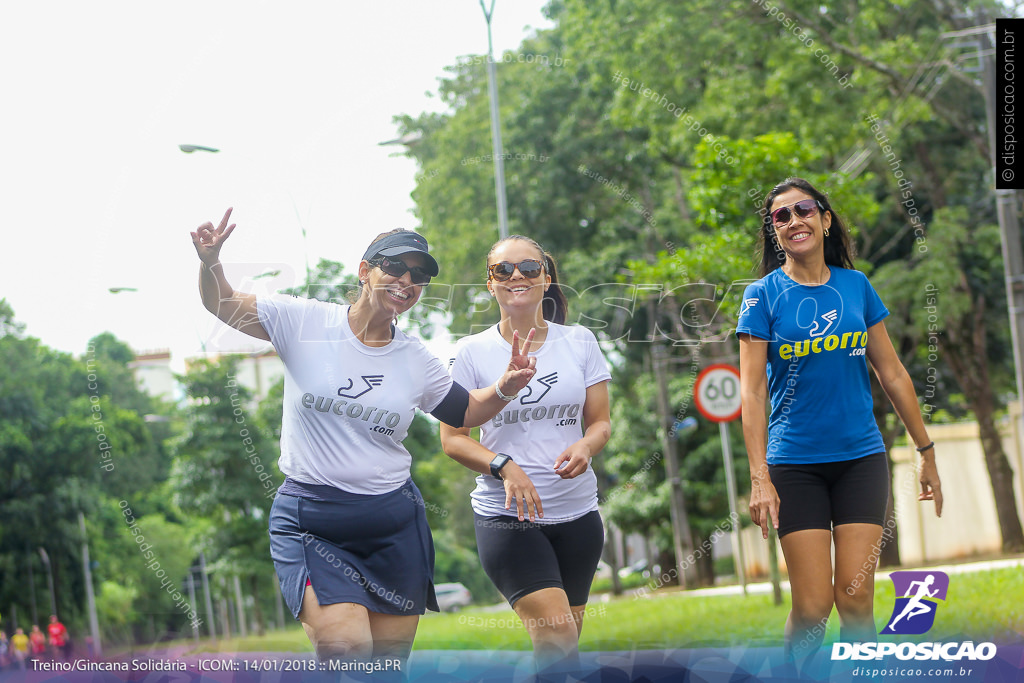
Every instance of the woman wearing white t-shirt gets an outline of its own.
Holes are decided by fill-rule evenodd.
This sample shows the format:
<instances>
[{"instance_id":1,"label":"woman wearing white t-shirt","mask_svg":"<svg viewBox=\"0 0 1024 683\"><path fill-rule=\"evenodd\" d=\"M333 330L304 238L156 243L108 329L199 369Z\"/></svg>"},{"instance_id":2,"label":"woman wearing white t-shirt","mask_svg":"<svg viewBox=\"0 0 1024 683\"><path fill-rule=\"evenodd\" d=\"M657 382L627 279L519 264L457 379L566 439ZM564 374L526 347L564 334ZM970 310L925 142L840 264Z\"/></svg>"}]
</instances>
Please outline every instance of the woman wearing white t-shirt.
<instances>
[{"instance_id":1,"label":"woman wearing white t-shirt","mask_svg":"<svg viewBox=\"0 0 1024 683\"><path fill-rule=\"evenodd\" d=\"M604 532L598 509L596 476L589 466L590 459L601 451L610 437L608 367L592 332L581 326L565 326L566 300L559 287L554 261L535 241L517 234L495 244L488 253L488 289L502 310L499 324L483 332L460 340L450 368L454 381L467 387L490 387L491 374L524 330L537 330L528 347L544 368L522 392L503 395L509 405L481 427L480 442L470 437L470 429L441 425L442 445L448 455L480 474L472 498L478 549L485 571L519 615L531 638L538 667L575 661L588 593L603 548Z\"/></svg>"},{"instance_id":2,"label":"woman wearing white t-shirt","mask_svg":"<svg viewBox=\"0 0 1024 683\"><path fill-rule=\"evenodd\" d=\"M434 552L421 495L410 478L411 456L402 444L417 407L452 425L480 425L506 406L500 395L520 391L534 374L535 359L520 351L518 336L512 342L511 359L486 388L469 391L451 380L442 363L417 340L395 327L397 316L411 308L438 267L423 236L401 229L379 235L367 249L358 270L361 287L356 301L349 306L291 297L261 298L234 290L225 277L219 259L220 248L233 230L229 208L217 228L207 222L191 235L200 260L200 291L204 305L222 321L256 338L271 341L286 366L280 468L287 477L275 499L270 518L271 550L284 597L294 616L301 621L320 659L408 658L419 618L427 608L438 610L432 583Z\"/></svg>"}]
</instances>

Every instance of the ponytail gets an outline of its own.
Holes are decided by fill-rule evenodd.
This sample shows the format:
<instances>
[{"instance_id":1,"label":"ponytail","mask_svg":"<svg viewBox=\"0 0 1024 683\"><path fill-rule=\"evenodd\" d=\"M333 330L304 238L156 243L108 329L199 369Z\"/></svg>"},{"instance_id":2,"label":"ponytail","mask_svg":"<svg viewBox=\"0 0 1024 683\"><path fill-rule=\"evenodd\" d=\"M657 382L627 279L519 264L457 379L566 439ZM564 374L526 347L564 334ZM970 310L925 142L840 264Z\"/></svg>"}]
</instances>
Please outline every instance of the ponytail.
<instances>
[{"instance_id":1,"label":"ponytail","mask_svg":"<svg viewBox=\"0 0 1024 683\"><path fill-rule=\"evenodd\" d=\"M566 298L559 284L555 261L549 252L543 251L544 267L551 279L542 302L542 315L545 320L559 324L565 324L568 306Z\"/></svg>"}]
</instances>

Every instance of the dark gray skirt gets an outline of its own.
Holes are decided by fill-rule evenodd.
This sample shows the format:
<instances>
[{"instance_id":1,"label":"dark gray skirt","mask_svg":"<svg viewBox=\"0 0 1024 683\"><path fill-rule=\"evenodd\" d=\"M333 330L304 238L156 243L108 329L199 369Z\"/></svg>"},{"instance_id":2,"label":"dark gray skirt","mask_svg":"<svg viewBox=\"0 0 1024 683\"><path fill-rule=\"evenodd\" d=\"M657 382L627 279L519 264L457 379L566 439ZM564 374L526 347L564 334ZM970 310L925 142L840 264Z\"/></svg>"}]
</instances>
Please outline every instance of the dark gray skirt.
<instances>
[{"instance_id":1,"label":"dark gray skirt","mask_svg":"<svg viewBox=\"0 0 1024 683\"><path fill-rule=\"evenodd\" d=\"M320 605L351 603L363 605L371 612L399 615L421 615L428 609L439 611L433 585L434 549L421 494L410 478L397 490L381 495L352 494L332 487L301 484L289 480L281 487L272 506L269 523L271 552L284 598L295 619L299 615L307 581L311 584Z\"/></svg>"}]
</instances>

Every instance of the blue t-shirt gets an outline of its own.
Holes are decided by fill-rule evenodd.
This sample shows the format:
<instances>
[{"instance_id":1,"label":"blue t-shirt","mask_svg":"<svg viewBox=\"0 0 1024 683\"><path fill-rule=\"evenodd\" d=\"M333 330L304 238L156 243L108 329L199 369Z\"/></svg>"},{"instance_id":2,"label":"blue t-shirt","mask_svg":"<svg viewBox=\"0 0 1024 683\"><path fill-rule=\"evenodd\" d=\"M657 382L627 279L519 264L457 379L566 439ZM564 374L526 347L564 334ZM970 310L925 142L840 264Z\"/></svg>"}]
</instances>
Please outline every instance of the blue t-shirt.
<instances>
[{"instance_id":1,"label":"blue t-shirt","mask_svg":"<svg viewBox=\"0 0 1024 683\"><path fill-rule=\"evenodd\" d=\"M884 451L884 443L874 420L866 354L867 330L890 314L865 276L859 271L829 266L830 276L824 285L809 286L796 283L779 268L746 288L736 331L768 341L767 368L768 385L772 409L768 429L767 460L769 464L815 463L848 460Z\"/></svg>"}]
</instances>

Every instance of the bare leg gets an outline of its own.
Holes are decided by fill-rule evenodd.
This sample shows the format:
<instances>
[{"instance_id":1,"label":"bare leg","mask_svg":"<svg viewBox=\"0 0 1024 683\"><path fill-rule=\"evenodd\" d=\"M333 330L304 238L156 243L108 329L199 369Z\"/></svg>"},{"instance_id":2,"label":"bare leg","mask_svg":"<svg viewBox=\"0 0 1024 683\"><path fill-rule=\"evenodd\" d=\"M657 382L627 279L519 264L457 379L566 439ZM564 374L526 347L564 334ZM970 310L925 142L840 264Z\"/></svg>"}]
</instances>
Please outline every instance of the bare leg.
<instances>
[{"instance_id":1,"label":"bare leg","mask_svg":"<svg viewBox=\"0 0 1024 683\"><path fill-rule=\"evenodd\" d=\"M524 624L533 644L535 660L538 670L543 670L554 664L562 664L571 666L578 663L578 642L580 630L582 626L582 608L578 616L570 606L564 590L552 587L539 590L525 596L516 602L514 609Z\"/></svg>"},{"instance_id":2,"label":"bare leg","mask_svg":"<svg viewBox=\"0 0 1024 683\"><path fill-rule=\"evenodd\" d=\"M400 660L400 668L404 671L406 663L410 655L419 620L419 615L394 615L370 612L369 620L373 641L373 658L378 659Z\"/></svg>"},{"instance_id":3,"label":"bare leg","mask_svg":"<svg viewBox=\"0 0 1024 683\"><path fill-rule=\"evenodd\" d=\"M834 598L841 622L841 638L846 641L872 642L878 638L873 618L874 579L882 530L880 525L861 523L837 525L834 530L836 551L836 560Z\"/></svg>"},{"instance_id":4,"label":"bare leg","mask_svg":"<svg viewBox=\"0 0 1024 683\"><path fill-rule=\"evenodd\" d=\"M573 606L569 607L571 611L576 624L577 634L577 642L582 634L583 623L586 607L585 603L584 605Z\"/></svg>"},{"instance_id":5,"label":"bare leg","mask_svg":"<svg viewBox=\"0 0 1024 683\"><path fill-rule=\"evenodd\" d=\"M822 643L828 619L833 606L833 593L831 555L832 532L822 529L809 529L788 533L780 539L787 566L791 586L792 606L787 622L785 634L787 655L798 660L814 653Z\"/></svg>"},{"instance_id":6,"label":"bare leg","mask_svg":"<svg viewBox=\"0 0 1024 683\"><path fill-rule=\"evenodd\" d=\"M352 603L342 603L320 606L312 587L307 584L303 600L303 605L299 618L307 635L314 647L318 658L322 661L333 659L369 659L372 655L374 646L368 611L364 606Z\"/></svg>"}]
</instances>

